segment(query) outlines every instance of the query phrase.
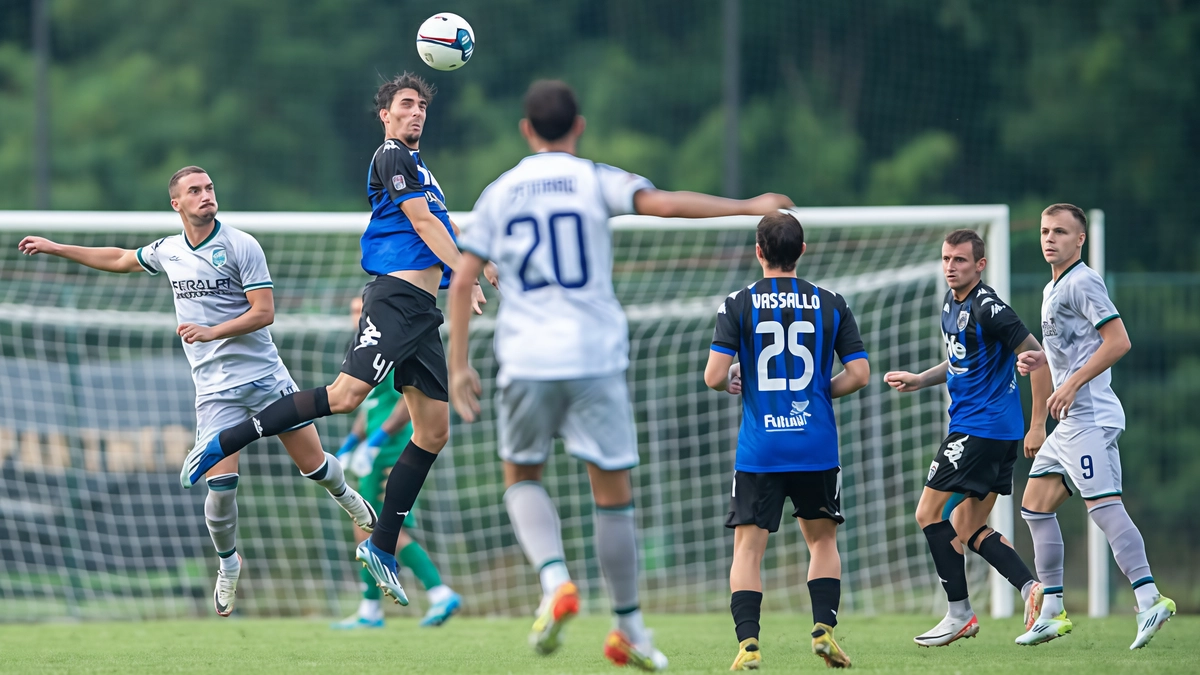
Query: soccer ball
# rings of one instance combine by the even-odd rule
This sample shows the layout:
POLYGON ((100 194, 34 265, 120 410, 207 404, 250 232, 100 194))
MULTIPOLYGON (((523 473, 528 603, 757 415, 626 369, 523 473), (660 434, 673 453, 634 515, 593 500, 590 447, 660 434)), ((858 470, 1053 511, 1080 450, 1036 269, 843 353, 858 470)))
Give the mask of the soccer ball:
POLYGON ((450 71, 463 67, 471 57, 474 49, 474 36, 472 28, 462 17, 451 13, 440 13, 429 18, 419 28, 416 45, 419 56, 432 68, 443 71, 450 71))

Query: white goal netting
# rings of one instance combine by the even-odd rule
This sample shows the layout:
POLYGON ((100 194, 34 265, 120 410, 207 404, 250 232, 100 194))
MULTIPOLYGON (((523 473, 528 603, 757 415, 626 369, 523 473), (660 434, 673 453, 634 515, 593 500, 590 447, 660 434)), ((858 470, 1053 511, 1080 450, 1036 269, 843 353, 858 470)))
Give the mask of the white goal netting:
MULTIPOLYGON (((217 563, 201 512, 205 487, 181 490, 176 473, 194 435, 194 389, 179 341, 167 282, 158 276, 102 274, 53 257, 24 258, 15 248, 25 233, 80 245, 136 247, 179 229, 175 213, 0 213, 0 621, 60 618, 151 618, 207 615, 217 563)), ((866 390, 837 402, 843 471, 843 608, 858 612, 931 611, 945 603, 913 512, 932 455, 945 432, 945 399, 939 388, 902 396, 884 386, 881 374, 892 369, 922 370, 944 359, 936 324, 945 288, 939 265, 940 240, 954 227, 976 227, 986 236, 993 268, 1007 270, 1006 207, 899 207, 871 209, 799 209, 809 248, 798 269, 801 276, 847 296, 870 355, 872 379, 866 390)), ((632 364, 628 374, 638 425, 642 465, 633 473, 644 570, 642 606, 649 611, 726 611, 732 534, 723 527, 740 411, 739 399, 707 390, 702 379, 717 307, 724 296, 758 277, 753 248, 753 217, 680 222, 628 216, 615 220, 615 284, 630 319, 632 364)), ((484 416, 472 426, 454 420, 451 441, 437 462, 418 502, 416 536, 474 614, 529 614, 538 602, 536 575, 525 562, 503 508, 501 470, 495 455, 494 362, 490 343, 495 297, 486 315, 472 322, 472 360, 484 378, 484 416)), ((352 611, 359 587, 349 521, 321 489, 301 477, 273 438, 242 452, 238 548, 251 571, 238 589, 239 611, 248 615, 338 615, 352 611)), ((271 329, 285 362, 302 389, 332 382, 352 333, 347 304, 367 280, 357 263, 363 214, 226 213, 220 220, 255 234, 266 252, 275 283, 277 318, 271 329)), ((560 509, 569 567, 593 612, 607 608, 592 538, 592 504, 583 466, 559 452, 547 468, 544 483, 560 509)), ((807 611, 806 551, 798 528, 786 519, 764 558, 765 609, 807 611)), ((318 423, 326 448, 334 451, 349 428, 349 415, 318 423)), ((972 559, 968 569, 973 596, 986 597, 985 568, 972 559)))

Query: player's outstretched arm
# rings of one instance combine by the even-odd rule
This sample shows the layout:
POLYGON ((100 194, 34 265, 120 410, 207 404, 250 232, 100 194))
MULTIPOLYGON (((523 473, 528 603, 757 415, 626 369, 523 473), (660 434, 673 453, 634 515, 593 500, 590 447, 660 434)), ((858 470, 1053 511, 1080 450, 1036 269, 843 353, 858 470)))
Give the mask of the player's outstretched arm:
POLYGON ((641 189, 634 195, 634 207, 637 214, 661 217, 697 218, 742 215, 763 215, 794 206, 792 200, 784 195, 768 193, 746 200, 731 199, 693 192, 683 191, 676 192, 653 189, 641 189))
POLYGON ((484 267, 484 259, 465 251, 461 256, 460 266, 451 279, 447 310, 450 334, 448 360, 450 401, 462 419, 468 422, 474 421, 480 410, 478 399, 481 393, 481 385, 478 375, 468 362, 469 323, 471 315, 471 303, 472 295, 477 287, 477 280, 484 267))
POLYGON ((863 388, 869 383, 870 371, 869 361, 865 358, 858 358, 844 364, 844 370, 832 378, 830 385, 830 392, 831 398, 837 398, 851 394, 863 388))
POLYGON ((1083 366, 1067 379, 1048 399, 1049 414, 1057 420, 1061 420, 1069 414, 1069 408, 1074 401, 1076 395, 1082 386, 1113 366, 1132 346, 1122 320, 1118 317, 1109 320, 1098 328, 1103 343, 1083 366))
POLYGON ((907 393, 914 392, 924 388, 945 382, 948 366, 948 361, 943 362, 919 374, 915 374, 907 371, 892 371, 885 374, 885 383, 900 392, 907 393))
POLYGON ((36 236, 27 236, 19 243, 18 248, 21 253, 32 256, 40 253, 58 256, 89 267, 103 271, 115 273, 128 273, 143 270, 136 257, 136 251, 113 247, 85 247, 60 244, 45 238, 36 236))

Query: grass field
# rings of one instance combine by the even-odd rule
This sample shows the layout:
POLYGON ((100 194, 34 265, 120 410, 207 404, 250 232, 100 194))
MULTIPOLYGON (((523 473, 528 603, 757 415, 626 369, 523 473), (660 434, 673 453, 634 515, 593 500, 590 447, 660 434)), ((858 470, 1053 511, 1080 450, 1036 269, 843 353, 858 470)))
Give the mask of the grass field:
MULTIPOLYGON (((458 618, 439 629, 418 629, 415 619, 392 619, 384 630, 348 633, 331 631, 325 622, 302 620, 209 620, 133 623, 42 624, 0 627, 0 673, 246 673, 252 675, 311 673, 359 675, 373 673, 616 673, 601 655, 601 643, 610 626, 608 617, 583 617, 571 626, 566 646, 551 657, 538 657, 525 644, 528 620, 458 618)), ((1012 641, 1019 629, 1019 619, 984 620, 979 637, 939 649, 916 648, 910 637, 934 624, 935 616, 851 618, 838 628, 838 640, 853 659, 855 672, 906 673, 1070 674, 1123 673, 1194 673, 1200 670, 1200 617, 1175 617, 1145 650, 1127 651, 1135 630, 1132 615, 1093 621, 1079 617, 1073 635, 1036 648, 1019 648, 1012 641)), ((710 615, 657 615, 648 622, 655 628, 658 645, 671 659, 671 673, 725 673, 736 651, 730 616, 710 615)), ((808 616, 776 614, 763 617, 764 669, 773 672, 825 671, 823 662, 809 652, 808 616)))

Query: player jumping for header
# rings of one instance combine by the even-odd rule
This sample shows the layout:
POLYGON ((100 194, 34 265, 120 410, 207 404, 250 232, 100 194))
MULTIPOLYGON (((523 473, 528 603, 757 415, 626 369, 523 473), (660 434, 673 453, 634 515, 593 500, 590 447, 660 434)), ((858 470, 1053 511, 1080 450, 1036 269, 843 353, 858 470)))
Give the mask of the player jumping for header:
MULTIPOLYGON (((948 359, 921 374, 900 371, 886 373, 885 381, 900 392, 912 392, 945 382, 951 398, 949 432, 933 459, 915 516, 927 539, 936 570, 948 600, 948 613, 935 627, 913 639, 920 646, 945 646, 958 639, 973 637, 980 628, 969 600, 965 567, 964 546, 978 554, 1020 591, 1028 603, 1036 584, 1032 574, 1005 537, 985 524, 998 495, 1012 494, 1012 474, 1025 430, 1015 369, 1017 354, 1041 351, 1041 347, 1016 314, 980 277, 986 266, 984 242, 974 230, 962 229, 948 234, 942 246, 943 274, 949 286, 939 321, 948 359), (953 521, 945 519, 944 506, 957 493, 967 497, 953 512, 953 521)), ((1035 380, 1045 375, 1034 373, 1035 380)))
MULTIPOLYGON (((191 165, 176 172, 169 182, 171 205, 180 215, 184 231, 135 250, 61 245, 40 237, 25 237, 18 246, 24 254, 48 253, 100 270, 114 273, 146 272, 153 275, 165 272, 174 290, 174 303, 184 350, 191 365, 196 392, 197 448, 203 448, 220 429, 248 418, 297 388, 280 358, 267 327, 274 321, 273 285, 262 248, 252 236, 216 220, 218 208, 213 182, 203 169, 191 165)), ((236 550, 238 458, 234 455, 208 466, 194 478, 207 474, 208 493, 204 510, 206 523, 221 561, 213 597, 216 614, 227 617, 232 612, 243 560, 236 550)), ((302 474, 324 487, 363 530, 370 532, 376 524, 376 513, 361 496, 346 485, 341 463, 323 451, 317 431, 311 424, 300 422, 281 430, 280 439, 302 474)))
MULTIPOLYGON (((380 86, 373 101, 386 138, 374 154, 368 172, 367 193, 373 212, 361 240, 363 269, 376 277, 365 288, 358 340, 350 346, 338 377, 331 385, 294 393, 267 407, 251 419, 220 432, 206 445, 198 445, 188 457, 180 481, 188 488, 208 468, 261 437, 274 435, 300 424, 328 415, 353 412, 395 367, 395 386, 401 390, 412 417, 413 434, 388 477, 380 519, 370 538, 357 546, 356 554, 385 592, 404 606, 409 602, 398 580, 395 553, 400 530, 437 455, 449 439, 449 421, 446 363, 438 328, 444 320, 436 305, 436 295, 445 275, 459 266, 461 257, 455 244, 456 229, 449 217, 441 189, 420 158, 418 148, 433 90, 424 80, 406 72, 380 86)), ((476 302, 484 302, 481 290, 475 287, 476 302)))
POLYGON ((764 278, 730 295, 718 309, 716 327, 704 378, 709 388, 742 395, 743 413, 739 431, 727 527, 734 529, 734 560, 730 571, 731 607, 740 649, 730 670, 752 670, 762 666, 759 636, 763 592, 760 569, 769 534, 778 530, 785 499, 789 499, 811 555, 807 577, 813 612, 812 649, 830 667, 849 667, 852 661, 833 638, 841 592, 841 565, 836 539, 837 526, 845 521, 840 505, 841 479, 837 428, 831 399, 852 394, 867 385, 871 370, 855 319, 842 296, 796 276, 796 263, 805 250, 803 227, 791 214, 778 213, 765 216, 757 226, 755 252, 764 278), (843 365, 842 373, 832 374, 835 353, 843 365))
POLYGON ((540 480, 556 436, 564 438, 568 453, 586 462, 595 502, 596 551, 611 599, 616 626, 606 640, 604 655, 616 664, 659 671, 668 661, 654 646, 639 609, 637 543, 630 470, 638 464, 637 436, 625 374, 629 364, 628 323, 613 288, 611 216, 633 213, 661 216, 701 217, 770 212, 792 203, 782 195, 767 194, 748 200, 733 200, 694 193, 659 191, 645 178, 574 155, 585 125, 572 89, 561 81, 537 81, 528 89, 520 130, 533 153, 490 185, 481 195, 474 209, 474 222, 459 241, 465 256, 460 274, 452 283, 449 303, 451 394, 456 410, 468 422, 479 413, 480 380, 467 361, 468 298, 486 259, 499 266, 502 298, 494 337, 498 363, 500 456, 504 463, 505 505, 522 548, 540 576, 543 596, 530 638, 537 652, 550 653, 560 645, 562 626, 579 611, 579 597, 566 567, 559 516, 540 480))
POLYGON ((1087 220, 1082 210, 1071 204, 1053 204, 1042 213, 1040 234, 1044 258, 1051 265, 1052 279, 1044 288, 1041 315, 1045 354, 1021 355, 1017 369, 1028 372, 1048 362, 1051 378, 1034 379, 1031 425, 1025 444, 1025 455, 1034 459, 1020 509, 1032 535, 1036 567, 1042 583, 1030 604, 1036 614, 1016 643, 1033 646, 1071 632, 1073 626, 1063 607, 1064 543, 1055 512, 1072 494, 1065 481, 1069 475, 1087 505, 1089 515, 1106 535, 1118 565, 1132 585, 1137 602, 1137 632, 1130 650, 1145 646, 1176 610, 1175 602, 1159 593, 1152 577, 1142 536, 1122 504, 1121 466, 1117 442, 1126 423, 1123 409, 1111 386, 1110 368, 1131 348, 1128 334, 1099 274, 1082 262, 1081 252, 1086 236, 1087 220), (1045 430, 1047 412, 1060 423, 1047 438, 1045 430))

